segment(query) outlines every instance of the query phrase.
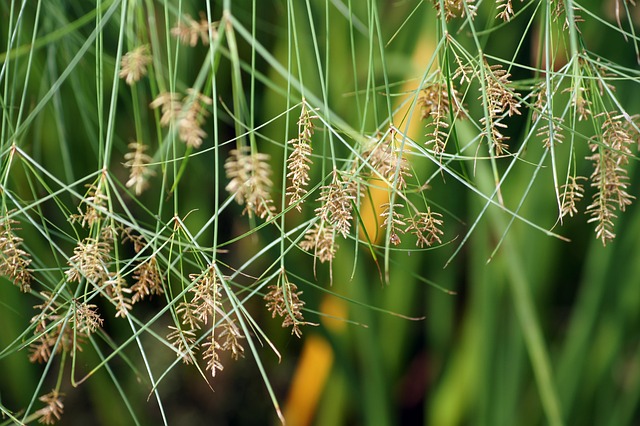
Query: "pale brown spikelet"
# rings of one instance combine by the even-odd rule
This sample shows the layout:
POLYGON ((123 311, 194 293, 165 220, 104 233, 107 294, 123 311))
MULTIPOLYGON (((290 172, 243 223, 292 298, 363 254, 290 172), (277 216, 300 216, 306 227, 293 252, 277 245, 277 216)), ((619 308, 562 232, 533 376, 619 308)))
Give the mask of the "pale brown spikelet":
POLYGON ((136 303, 141 300, 150 295, 160 295, 164 293, 163 284, 155 255, 153 255, 139 264, 134 271, 132 275, 135 282, 131 287, 132 292, 131 301, 132 304, 136 303))
POLYGON ((447 22, 454 18, 461 18, 465 16, 468 9, 469 16, 473 19, 476 14, 476 6, 473 4, 475 0, 443 0, 444 7, 442 11, 441 9, 440 0, 432 0, 432 2, 437 11, 439 16, 443 13, 447 22), (465 7, 465 2, 466 4, 466 10, 465 7))
POLYGON ((634 142, 623 121, 623 116, 616 113, 605 112, 596 116, 603 119, 601 130, 601 135, 593 137, 589 145, 592 154, 586 158, 593 161, 594 170, 590 177, 591 184, 596 190, 592 203, 586 208, 586 212, 592 217, 587 222, 596 222, 595 230, 597 238, 605 245, 616 237, 613 231, 614 225, 613 221, 616 217, 615 211, 623 211, 631 204, 634 197, 627 193, 628 177, 625 167, 632 155, 630 147, 634 142))
POLYGON ((175 93, 170 93, 164 92, 160 94, 150 104, 150 108, 155 109, 160 108, 162 113, 160 124, 165 127, 172 123, 176 123, 179 139, 184 142, 187 146, 194 148, 199 148, 207 134, 202 128, 205 119, 209 113, 204 105, 212 105, 213 102, 211 98, 190 88, 187 91, 187 97, 183 99, 181 94, 175 93))
POLYGON ((188 102, 183 102, 183 109, 177 122, 179 137, 188 147, 199 148, 207 134, 202 128, 205 119, 209 112, 203 105, 212 105, 213 102, 211 98, 190 88, 191 89, 187 89, 188 98, 188 102))
POLYGON ((543 138, 543 146, 548 149, 555 145, 560 144, 564 141, 564 134, 562 133, 561 120, 554 117, 547 124, 541 127, 535 135, 539 136, 543 138))
POLYGON ((133 245, 135 253, 137 254, 147 246, 147 243, 145 239, 142 235, 135 233, 134 229, 130 227, 122 227, 121 232, 123 237, 122 239, 122 243, 131 242, 133 245))
POLYGON ((396 246, 400 244, 401 240, 399 234, 406 232, 401 228, 407 225, 404 221, 404 216, 399 211, 400 208, 405 207, 401 204, 395 204, 386 203, 381 206, 384 209, 380 216, 384 219, 381 227, 385 228, 389 227, 389 242, 396 246))
POLYGON ((162 92, 149 104, 150 108, 155 109, 160 108, 162 114, 160 121, 161 126, 165 127, 176 120, 179 116, 182 110, 182 103, 181 101, 182 97, 179 93, 169 92, 162 92))
MULTIPOLYGON (((486 97, 488 116, 481 117, 480 122, 484 125, 483 134, 489 142, 490 147, 495 155, 502 155, 508 148, 507 143, 508 137, 503 134, 501 129, 507 128, 506 124, 502 123, 502 117, 505 115, 511 116, 515 114, 520 115, 520 101, 516 98, 520 95, 513 90, 509 79, 510 74, 499 65, 490 65, 484 60, 485 76, 486 97)), ((484 96, 480 95, 479 99, 483 100, 484 96)))
POLYGON ((134 188, 135 194, 139 196, 148 186, 148 181, 149 177, 155 175, 154 171, 149 169, 148 165, 153 159, 144 152, 149 148, 147 146, 138 141, 130 143, 128 146, 131 151, 126 153, 124 157, 126 161, 124 164, 125 167, 130 169, 129 178, 125 185, 129 188, 134 188))
POLYGON ((511 0, 496 0, 496 5, 499 12, 496 18, 499 18, 506 22, 510 21, 510 19, 514 16, 514 12, 513 5, 511 0))
POLYGON ((562 198, 562 202, 560 212, 560 217, 564 217, 568 215, 571 217, 578 213, 577 204, 583 197, 584 193, 584 186, 580 182, 580 180, 586 180, 586 178, 581 176, 569 176, 566 184, 562 186, 563 193, 562 198))
POLYGON ((348 185, 343 182, 338 171, 335 168, 332 173, 332 182, 328 185, 321 187, 321 195, 317 200, 322 204, 315 211, 317 217, 330 224, 338 232, 340 232, 345 239, 350 231, 351 223, 353 219, 352 215, 353 205, 355 198, 352 194, 348 185))
POLYGON ((99 313, 96 305, 83 302, 75 302, 76 305, 73 320, 76 332, 83 336, 88 336, 96 332, 103 324, 103 320, 99 313))
POLYGON ((433 151, 437 156, 441 156, 445 152, 448 135, 448 131, 449 125, 447 121, 450 110, 450 106, 448 90, 445 83, 433 83, 423 89, 418 99, 418 104, 421 109, 421 115, 423 120, 429 119, 427 127, 432 129, 427 135, 426 145, 431 146, 433 151))
POLYGON ((416 236, 416 245, 422 248, 426 245, 430 247, 436 242, 441 244, 442 242, 440 237, 445 233, 442 230, 443 223, 442 215, 436 212, 432 212, 430 207, 427 207, 427 212, 419 212, 409 218, 409 226, 403 231, 410 232, 416 236))
POLYGON ((107 265, 111 246, 109 243, 89 237, 78 243, 74 250, 74 255, 70 257, 67 263, 70 268, 65 273, 69 282, 79 282, 83 278, 99 287, 103 281, 107 278, 107 265))
POLYGON ((105 291, 110 298, 116 309, 115 317, 126 317, 132 308, 132 303, 131 299, 128 295, 132 293, 132 289, 128 287, 125 279, 118 274, 111 274, 110 279, 105 282, 105 291))
POLYGON ((312 119, 316 118, 303 100, 301 112, 298 122, 298 137, 289 141, 294 148, 287 161, 287 172, 286 178, 291 182, 287 189, 286 195, 290 197, 289 201, 289 205, 294 205, 298 211, 302 210, 301 205, 304 201, 303 197, 307 192, 306 188, 309 182, 309 176, 310 164, 312 164, 311 156, 312 152, 311 141, 315 126, 312 119))
POLYGON ((193 364, 196 362, 195 353, 198 349, 196 342, 195 330, 185 329, 177 327, 169 326, 167 327, 171 330, 167 336, 167 339, 171 344, 176 352, 176 356, 181 359, 184 364, 193 364))
POLYGON ((241 340, 245 338, 241 331, 232 318, 227 317, 217 328, 222 330, 218 334, 218 340, 221 341, 220 349, 231 353, 231 357, 237 361, 240 357, 244 357, 244 348, 241 343, 241 340))
POLYGON ((631 139, 635 141, 638 149, 640 149, 640 114, 635 114, 626 118, 622 124, 624 129, 631 139))
POLYGON ((397 130, 392 127, 389 131, 386 137, 379 139, 381 140, 374 139, 375 144, 373 148, 365 152, 363 156, 369 163, 371 168, 379 173, 383 178, 387 180, 388 184, 396 189, 403 190, 406 186, 406 178, 411 176, 407 159, 399 153, 396 140, 397 130))
POLYGON ((285 271, 283 269, 278 284, 269 286, 269 291, 264 298, 267 309, 272 315, 272 319, 278 316, 283 318, 282 327, 292 327, 292 333, 301 338, 302 333, 300 329, 301 325, 311 324, 305 321, 302 312, 305 303, 300 298, 303 292, 298 290, 297 286, 289 281, 285 271))
POLYGON ((329 262, 330 264, 335 257, 338 246, 335 242, 335 229, 328 223, 322 221, 320 225, 317 221, 305 234, 303 241, 300 242, 300 247, 307 252, 313 252, 314 257, 322 263, 329 262))
POLYGON ((29 361, 34 362, 43 363, 48 361, 53 353, 59 353, 70 350, 75 342, 77 350, 81 350, 82 338, 88 335, 79 330, 74 334, 74 328, 66 326, 66 321, 60 313, 61 309, 54 300, 54 294, 47 292, 40 292, 41 296, 45 300, 40 304, 33 307, 41 311, 31 319, 31 323, 35 324, 34 333, 35 339, 29 344, 29 361))
POLYGON ((205 14, 201 12, 200 15, 200 21, 195 21, 190 15, 185 14, 183 18, 177 22, 175 26, 171 30, 171 34, 178 39, 181 43, 192 47, 196 46, 199 39, 205 46, 209 44, 209 32, 211 32, 211 36, 214 41, 217 37, 217 32, 218 22, 208 22, 205 14))
POLYGON ((30 255, 21 248, 23 240, 14 233, 20 230, 17 226, 19 222, 8 217, 10 212, 5 212, 3 218, 0 222, 0 275, 4 275, 8 278, 24 292, 29 292, 31 288, 32 277, 32 273, 29 267, 31 263, 30 255))
POLYGON ((85 186, 88 188, 86 195, 80 204, 85 206, 84 212, 80 207, 78 208, 79 214, 70 215, 70 220, 73 222, 80 222, 82 227, 91 227, 95 224, 99 223, 103 216, 102 210, 107 208, 108 198, 103 189, 101 184, 104 177, 100 177, 101 181, 97 186, 94 184, 89 184, 85 186))
POLYGON ((213 328, 212 330, 203 346, 204 348, 202 356, 204 361, 206 362, 206 370, 210 371, 214 378, 217 372, 218 371, 222 371, 224 367, 220 360, 219 352, 222 350, 220 345, 217 340, 213 328))
MULTIPOLYGON (((467 84, 477 77, 477 73, 473 67, 470 63, 464 63, 460 56, 454 51, 453 52, 454 57, 456 64, 455 71, 451 77, 451 81, 453 81, 460 77, 459 85, 461 86, 467 83, 467 84)), ((451 35, 446 36, 451 38, 451 35)))
POLYGON ((270 193, 273 184, 270 178, 271 170, 269 163, 269 155, 262 153, 253 153, 249 147, 242 147, 238 149, 231 150, 225 164, 226 177, 230 180, 226 188, 229 193, 234 194, 236 202, 241 205, 246 205, 243 213, 254 214, 261 218, 272 215, 275 210, 270 193))
POLYGON ((216 272, 214 265, 211 265, 203 274, 191 274, 192 285, 190 291, 193 295, 190 303, 190 307, 194 316, 198 322, 206 325, 209 319, 214 317, 216 312, 223 312, 222 305, 221 285, 220 280, 216 272))
POLYGON ((132 85, 147 74, 147 66, 151 63, 152 59, 149 53, 149 49, 148 45, 142 45, 123 55, 121 62, 121 69, 119 75, 120 78, 125 78, 125 80, 128 85, 132 85))
POLYGON ((59 391, 55 389, 48 393, 38 398, 42 402, 46 405, 34 413, 38 418, 38 422, 42 424, 51 425, 61 420, 64 411, 63 396, 59 391))

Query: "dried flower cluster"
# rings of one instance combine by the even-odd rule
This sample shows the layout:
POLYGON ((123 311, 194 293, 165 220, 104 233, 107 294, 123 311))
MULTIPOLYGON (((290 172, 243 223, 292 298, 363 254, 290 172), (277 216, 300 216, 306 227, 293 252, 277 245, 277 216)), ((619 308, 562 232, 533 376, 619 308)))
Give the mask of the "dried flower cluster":
POLYGON ((171 34, 179 40, 183 44, 195 47, 199 39, 205 46, 209 45, 210 38, 209 34, 211 33, 211 39, 217 38, 217 32, 218 22, 209 22, 207 19, 205 14, 201 12, 199 21, 194 20, 190 15, 186 14, 184 15, 183 19, 179 20, 171 30, 171 34))
POLYGON ((285 272, 282 271, 278 284, 269 286, 269 291, 264 298, 268 311, 272 314, 272 318, 278 316, 283 318, 282 327, 291 327, 291 333, 301 338, 302 332, 299 326, 312 324, 305 321, 302 312, 305 302, 299 299, 303 292, 298 290, 297 286, 289 281, 285 272))
POLYGON ((207 134, 202 128, 205 119, 209 112, 204 105, 212 105, 212 99, 192 89, 187 89, 187 97, 184 98, 178 93, 163 92, 150 103, 150 107, 154 109, 160 108, 162 113, 160 124, 165 127, 173 123, 177 127, 179 138, 182 141, 188 146, 194 148, 199 148, 207 134))
POLYGON ((135 282, 131 287, 132 292, 131 301, 134 304, 148 296, 153 295, 160 295, 164 293, 162 283, 162 279, 159 272, 157 261, 155 256, 151 256, 139 264, 134 271, 132 275, 135 282))
POLYGON ((502 19, 503 21, 508 22, 514 15, 513 5, 511 0, 496 0, 496 5, 499 12, 496 18, 502 19))
POLYGON ((440 157, 445 151, 448 138, 449 118, 452 111, 456 117, 462 113, 464 113, 458 100, 459 94, 455 88, 451 85, 451 97, 446 83, 433 83, 423 89, 418 99, 418 104, 421 110, 421 115, 423 120, 430 120, 426 126, 432 130, 427 135, 426 145, 431 146, 434 153, 440 157))
POLYGON ((35 413, 38 418, 38 422, 43 424, 50 425, 54 424, 61 419, 64 409, 64 405, 62 401, 63 394, 60 394, 59 391, 54 389, 47 394, 40 397, 39 400, 45 404, 45 407, 38 410, 35 413))
POLYGON ((87 185, 88 190, 81 204, 85 204, 85 209, 83 212, 79 207, 78 209, 79 213, 70 216, 70 220, 73 222, 79 222, 83 228, 88 226, 89 228, 99 223, 103 216, 102 210, 105 210, 108 202, 108 197, 104 194, 102 185, 104 177, 102 175, 99 185, 91 184, 87 185))
POLYGON ((108 269, 109 253, 111 249, 111 245, 107 242, 90 237, 88 237, 78 243, 74 250, 74 255, 69 258, 68 262, 69 268, 65 273, 69 282, 79 282, 84 278, 98 288, 108 278, 108 269))
POLYGON ((32 274, 29 267, 31 262, 30 255, 21 248, 23 240, 14 233, 20 229, 15 227, 20 223, 8 217, 8 212, 5 212, 4 218, 0 223, 0 274, 8 278, 24 292, 29 292, 31 288, 32 274))
POLYGON ((374 139, 375 143, 374 147, 363 154, 371 168, 381 175, 388 183, 392 187, 398 190, 402 190, 406 188, 406 177, 411 176, 407 160, 397 146, 396 136, 397 130, 392 127, 385 138, 381 138, 380 140, 374 139))
MULTIPOLYGON (((510 138, 504 135, 500 129, 504 129, 508 126, 501 122, 503 115, 511 116, 515 114, 520 116, 520 101, 516 98, 520 95, 511 89, 510 74, 499 65, 495 65, 489 66, 485 60, 484 65, 486 96, 486 107, 488 112, 488 116, 481 117, 480 121, 484 127, 483 134, 489 141, 490 147, 495 155, 502 155, 508 148, 506 141, 510 138)), ((485 97, 484 94, 479 97, 482 101, 485 97)))
POLYGON ((634 197, 627 193, 628 179, 627 172, 624 166, 628 164, 629 158, 632 154, 630 148, 635 142, 623 121, 623 116, 608 112, 597 115, 603 119, 601 135, 593 137, 589 145, 592 154, 586 158, 593 161, 594 170, 590 177, 591 184, 596 190, 591 204, 585 210, 592 217, 587 221, 596 223, 596 237, 605 245, 616 236, 613 231, 613 221, 616 216, 615 211, 623 211, 631 204, 634 197))
POLYGON ((427 207, 426 212, 418 212, 409 218, 409 225, 403 232, 411 232, 416 238, 416 245, 422 248, 425 246, 432 246, 435 242, 442 243, 440 236, 444 235, 442 229, 443 224, 442 215, 431 211, 430 207, 427 207))
POLYGON ((345 238, 350 233, 351 223, 353 219, 352 212, 353 204, 356 200, 348 185, 343 182, 338 171, 335 168, 332 173, 332 183, 321 188, 321 196, 316 200, 322 204, 315 211, 317 217, 328 223, 345 238))
POLYGON ((131 151, 125 154, 125 167, 130 169, 129 180, 125 183, 126 187, 131 188, 133 187, 135 194, 139 196, 148 186, 148 179, 156 173, 153 170, 149 169, 148 164, 152 161, 151 157, 146 154, 147 146, 138 141, 130 143, 128 146, 131 151))
POLYGON ((125 78, 127 85, 132 85, 138 81, 147 74, 147 66, 151 63, 152 59, 149 53, 149 45, 142 45, 123 55, 121 62, 121 69, 118 77, 125 78))
POLYGON ((389 230, 389 242, 394 245, 398 245, 402 242, 399 235, 405 232, 402 227, 406 226, 403 215, 399 211, 399 209, 405 207, 401 204, 396 204, 386 203, 381 207, 385 210, 380 214, 383 219, 382 227, 389 230))
POLYGON ((251 152, 250 147, 241 147, 237 149, 231 150, 225 164, 226 177, 231 180, 225 188, 229 193, 234 194, 236 202, 241 205, 245 205, 244 213, 248 213, 250 216, 255 213, 258 217, 263 218, 267 216, 271 216, 275 209, 270 193, 273 184, 270 178, 271 171, 268 154, 251 152))
POLYGON ((320 221, 320 223, 316 222, 304 235, 304 240, 300 242, 300 247, 307 252, 312 252, 314 256, 314 259, 318 259, 322 263, 329 262, 330 264, 335 257, 338 246, 335 242, 335 230, 329 223, 320 221))
POLYGON ((131 299, 128 295, 132 293, 132 289, 128 287, 125 279, 119 274, 111 273, 109 278, 105 283, 105 291, 108 296, 114 305, 116 309, 115 317, 126 317, 132 308, 132 303, 131 299))
POLYGON ((99 314, 95 305, 73 301, 72 312, 68 312, 68 308, 60 306, 52 293, 41 292, 44 302, 34 307, 41 311, 32 318, 31 322, 35 324, 34 333, 34 340, 30 343, 29 360, 33 362, 43 363, 48 361, 53 353, 58 353, 71 350, 75 342, 75 348, 82 351, 82 344, 87 337, 97 331, 102 325, 103 321, 99 314), (68 323, 65 317, 69 317, 68 323))
POLYGON ((444 11, 444 16, 447 22, 454 18, 463 18, 468 14, 472 19, 475 17, 476 11, 476 6, 473 4, 475 0, 442 0, 442 7, 441 5, 440 0, 432 0, 435 7, 440 17, 444 11))
POLYGON ((577 204, 583 197, 584 193, 584 187, 579 181, 587 179, 580 176, 569 176, 567 184, 562 186, 563 192, 563 196, 560 212, 560 217, 564 217, 567 215, 573 217, 573 215, 578 213, 577 204))
POLYGON ((291 182, 287 189, 286 195, 290 197, 289 201, 289 205, 295 205, 298 211, 302 210, 301 205, 304 201, 303 197, 307 192, 306 188, 309 182, 309 173, 311 161, 310 157, 312 152, 311 142, 311 138, 314 132, 314 126, 313 119, 316 118, 303 100, 301 112, 298 122, 298 137, 289 141, 294 148, 287 161, 287 178, 291 182))
POLYGON ((564 136, 562 132, 561 124, 561 120, 554 117, 547 124, 541 127, 535 135, 539 136, 543 138, 542 142, 544 147, 548 149, 555 145, 560 144, 564 141, 564 136))
POLYGON ((190 274, 192 282, 189 291, 192 299, 180 303, 176 309, 176 314, 180 316, 182 326, 175 327, 171 326, 167 339, 172 342, 177 354, 184 363, 191 364, 196 362, 195 354, 200 349, 196 340, 198 331, 211 322, 211 326, 207 330, 202 357, 206 364, 206 369, 210 371, 213 376, 223 368, 219 355, 221 351, 227 351, 231 353, 232 358, 237 359, 245 354, 241 341, 244 337, 234 320, 225 310, 222 302, 221 283, 214 266, 212 264, 203 274, 190 274))
MULTIPOLYGON (((132 274, 134 283, 131 287, 131 304, 134 304, 148 296, 155 295, 160 295, 164 293, 162 278, 160 274, 157 261, 156 256, 152 254, 140 262, 135 268, 132 274)), ((124 228, 121 230, 123 236, 122 243, 132 242, 135 253, 139 254, 147 247, 147 243, 143 236, 135 233, 132 228, 124 228)))

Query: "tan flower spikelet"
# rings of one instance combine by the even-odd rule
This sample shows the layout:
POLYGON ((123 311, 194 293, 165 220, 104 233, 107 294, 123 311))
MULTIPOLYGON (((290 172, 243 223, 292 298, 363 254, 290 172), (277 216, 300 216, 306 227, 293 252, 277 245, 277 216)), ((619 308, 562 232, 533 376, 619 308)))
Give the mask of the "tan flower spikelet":
POLYGON ((73 320, 76 332, 83 336, 88 336, 92 334, 102 327, 103 323, 103 320, 98 312, 97 305, 84 303, 76 303, 76 308, 73 320))
POLYGON ((224 367, 220 360, 219 352, 221 351, 221 346, 216 338, 215 333, 212 331, 203 346, 205 348, 203 352, 203 359, 206 363, 206 370, 211 371, 212 376, 215 377, 217 371, 222 371, 224 367))
POLYGON ((448 120, 452 109, 456 117, 462 113, 458 99, 460 95, 452 86, 451 93, 453 104, 452 106, 449 97, 449 90, 446 83, 433 83, 423 89, 418 99, 418 104, 421 109, 422 120, 429 120, 427 127, 432 129, 427 135, 426 146, 431 145, 434 153, 439 157, 445 152, 448 135, 448 131, 449 125, 448 120))
POLYGON ((166 127, 177 119, 182 110, 182 104, 181 100, 182 96, 180 94, 171 92, 162 92, 149 104, 150 108, 155 109, 160 108, 162 113, 160 121, 161 126, 166 127))
POLYGON ((325 222, 318 224, 317 222, 304 234, 304 240, 300 242, 300 247, 307 252, 313 252, 315 258, 319 260, 321 263, 330 262, 330 264, 335 257, 338 246, 335 242, 335 229, 329 224, 325 222))
POLYGON ((332 183, 321 188, 321 196, 317 199, 322 204, 315 210, 316 216, 333 226, 336 231, 341 233, 345 239, 350 231, 351 223, 353 219, 352 214, 353 204, 355 198, 350 191, 351 188, 343 182, 338 171, 334 169, 332 175, 332 183))
POLYGON ((229 193, 234 194, 236 202, 241 205, 246 205, 243 213, 254 214, 261 218, 272 215, 275 210, 270 193, 273 184, 270 178, 271 170, 269 163, 269 155, 262 153, 252 153, 249 147, 242 147, 238 149, 231 150, 225 164, 226 177, 231 180, 225 188, 229 193))
POLYGON ((70 268, 65 273, 69 282, 80 281, 83 277, 96 286, 100 286, 102 282, 107 278, 107 264, 111 246, 107 243, 89 237, 78 243, 74 250, 74 255, 69 258, 68 264, 70 268))
POLYGON ((202 127, 204 120, 209 113, 203 105, 212 105, 212 99, 192 89, 187 89, 189 99, 189 103, 183 103, 183 109, 177 123, 179 133, 179 137, 188 147, 198 148, 201 146, 203 139, 207 136, 202 127))
POLYGON ((292 327, 292 333, 300 338, 302 334, 299 326, 307 324, 304 320, 302 309, 306 303, 299 298, 303 292, 298 290, 297 286, 289 281, 284 270, 281 274, 281 279, 278 285, 272 285, 268 287, 270 291, 264 297, 268 311, 272 314, 272 318, 278 316, 285 319, 283 319, 282 327, 292 327))
POLYGON ((543 137, 543 146, 548 149, 552 147, 552 140, 554 145, 561 144, 564 140, 564 135, 561 130, 562 130, 560 123, 561 120, 554 117, 549 124, 542 126, 536 134, 538 136, 543 137))
POLYGON ((398 154, 398 149, 396 146, 396 135, 397 131, 395 128, 391 128, 386 137, 376 142, 375 146, 371 149, 365 152, 363 156, 369 163, 371 168, 376 171, 384 178, 388 181, 389 185, 400 190, 406 188, 406 182, 405 178, 411 176, 407 159, 398 154), (396 177, 396 170, 398 173, 396 177))
POLYGON ((192 364, 196 363, 195 355, 194 353, 198 350, 196 342, 195 330, 182 329, 177 327, 169 326, 170 332, 167 336, 167 339, 175 349, 177 357, 181 359, 184 364, 192 364))
POLYGON ((35 415, 38 417, 38 422, 43 424, 50 425, 54 424, 61 419, 64 409, 63 398, 63 394, 60 394, 58 390, 52 390, 51 392, 40 397, 39 400, 45 404, 46 406, 36 411, 35 415))
MULTIPOLYGON (((85 209, 83 212, 79 207, 78 209, 80 213, 69 216, 72 222, 79 222, 83 228, 87 226, 91 228, 94 224, 99 223, 103 216, 102 209, 105 209, 108 202, 108 198, 103 191, 102 185, 89 184, 85 186, 88 188, 87 193, 81 204, 85 204, 85 209)), ((102 176, 101 179, 105 179, 102 176)))
POLYGON ((601 240, 603 245, 615 238, 613 221, 616 217, 616 210, 624 211, 634 197, 627 193, 628 179, 627 172, 624 167, 628 164, 629 158, 632 154, 629 147, 634 142, 622 120, 625 116, 607 112, 597 115, 603 118, 602 135, 594 137, 589 145, 593 154, 586 159, 593 161, 594 170, 590 177, 592 187, 596 189, 592 203, 586 208, 586 212, 592 217, 587 222, 596 222, 595 230, 597 238, 601 240))
MULTIPOLYGON (((483 134, 489 140, 489 144, 495 155, 501 155, 508 149, 506 142, 509 138, 502 133, 500 129, 504 129, 508 126, 500 121, 503 115, 511 116, 515 114, 520 115, 520 103, 516 97, 520 95, 510 88, 511 84, 509 80, 510 75, 506 70, 502 69, 502 65, 494 65, 490 67, 486 61, 484 62, 485 74, 486 97, 488 116, 481 117, 480 122, 484 125, 483 134), (490 134, 487 133, 487 127, 490 127, 490 134)), ((482 94, 479 99, 483 100, 482 94)))
POLYGON ((581 176, 569 176, 568 183, 562 186, 563 192, 563 199, 560 213, 560 217, 564 217, 567 215, 573 217, 573 215, 578 213, 576 205, 583 197, 584 193, 584 186, 578 181, 582 180, 586 180, 586 178, 581 176))
POLYGON ((415 215, 410 217, 409 222, 409 226, 403 231, 410 232, 416 236, 416 245, 422 248, 426 245, 431 247, 435 242, 442 243, 440 236, 443 235, 442 227, 443 225, 442 215, 431 211, 430 207, 427 207, 427 212, 419 212, 415 215))
POLYGON ((510 21, 510 20, 514 15, 513 5, 511 0, 496 0, 497 10, 498 8, 499 12, 496 18, 499 18, 506 22, 510 21))
POLYGON ((230 352, 233 359, 237 361, 240 357, 244 357, 244 348, 240 341, 245 338, 233 319, 226 317, 218 327, 212 327, 206 341, 203 345, 204 349, 203 354, 203 359, 206 363, 206 369, 211 371, 213 377, 215 377, 217 371, 221 371, 224 367, 220 360, 220 352, 225 351, 230 352))
POLYGON ((106 291, 110 298, 116 309, 115 317, 121 317, 123 318, 127 316, 132 307, 132 303, 131 298, 127 295, 132 293, 132 289, 126 286, 126 280, 118 274, 112 274, 109 280, 105 281, 106 291))
POLYGON ((192 313, 199 323, 206 325, 210 318, 214 318, 216 311, 223 312, 222 305, 221 284, 213 264, 202 274, 191 274, 192 285, 189 291, 193 294, 190 304, 190 308, 192 313))
POLYGON ((174 122, 177 127, 179 139, 184 142, 187 146, 194 148, 199 148, 207 134, 202 128, 205 119, 209 114, 204 105, 212 105, 212 99, 192 89, 187 90, 188 97, 183 100, 181 94, 163 92, 150 103, 150 108, 155 109, 160 108, 162 113, 160 124, 165 127, 174 122))
POLYGON ((242 333, 232 318, 227 317, 218 328, 222 328, 218 336, 218 340, 222 342, 220 349, 231 353, 231 357, 237 361, 240 357, 244 357, 244 348, 241 343, 241 340, 245 338, 242 333))
MULTIPOLYGON (((447 22, 454 18, 461 18, 466 15, 465 6, 465 0, 443 0, 444 8, 444 16, 447 22)), ((473 19, 476 13, 475 9, 475 5, 473 5, 474 0, 466 0, 466 5, 469 12, 470 17, 473 19)), ((443 12, 441 9, 439 0, 432 0, 433 4, 437 11, 439 17, 443 12)))
POLYGON ((21 248, 23 240, 15 235, 15 231, 20 230, 13 225, 19 225, 18 221, 8 218, 8 212, 4 214, 4 218, 0 223, 0 275, 4 275, 8 278, 24 292, 29 292, 31 288, 32 274, 29 268, 31 261, 29 254, 21 248))
POLYGON ((132 292, 131 303, 134 304, 150 295, 160 295, 164 293, 162 279, 159 272, 157 261, 155 256, 153 255, 138 265, 132 275, 132 276, 135 281, 131 288, 132 292))
POLYGON ((73 346, 74 340, 77 349, 81 350, 82 338, 87 336, 81 328, 77 328, 75 335, 73 327, 65 326, 65 320, 60 313, 61 308, 55 304, 53 294, 46 292, 41 292, 44 302, 35 306, 40 312, 31 319, 31 323, 35 324, 34 333, 35 339, 30 343, 29 352, 29 361, 34 362, 43 363, 48 361, 53 353, 55 347, 55 353, 60 353, 63 351, 69 351, 73 346))
POLYGON ((148 186, 148 177, 155 175, 154 171, 148 168, 148 165, 153 159, 145 153, 148 147, 140 142, 131 142, 128 146, 131 151, 125 154, 125 167, 130 169, 129 179, 125 185, 129 188, 133 187, 135 194, 139 196, 148 186))
POLYGON ((294 149, 287 159, 287 168, 288 172, 286 176, 291 183, 287 190, 286 195, 290 197, 289 201, 289 205, 295 205, 298 211, 302 210, 301 205, 304 201, 303 197, 307 192, 306 188, 309 182, 309 172, 312 161, 310 158, 312 151, 311 142, 311 138, 314 132, 314 126, 313 119, 316 118, 311 112, 303 100, 301 113, 298 122, 298 137, 288 142, 293 144, 294 149))
POLYGON ((211 35, 213 39, 217 38, 217 32, 218 22, 209 23, 205 14, 201 12, 200 15, 200 21, 194 20, 190 15, 186 14, 184 15, 183 19, 179 20, 171 30, 171 34, 178 39, 181 43, 192 47, 196 46, 199 39, 205 46, 209 45, 209 31, 211 31, 211 35))
POLYGON ((401 204, 394 204, 386 203, 381 206, 385 209, 380 215, 384 220, 381 227, 385 228, 389 227, 390 230, 389 235, 389 242, 394 245, 400 245, 401 241, 399 234, 406 232, 401 228, 407 224, 403 221, 404 217, 398 210, 404 206, 401 204))
POLYGON ((152 59, 149 53, 149 49, 148 45, 142 45, 123 55, 121 62, 121 69, 118 77, 125 78, 127 85, 132 85, 147 74, 147 66, 151 63, 152 59))

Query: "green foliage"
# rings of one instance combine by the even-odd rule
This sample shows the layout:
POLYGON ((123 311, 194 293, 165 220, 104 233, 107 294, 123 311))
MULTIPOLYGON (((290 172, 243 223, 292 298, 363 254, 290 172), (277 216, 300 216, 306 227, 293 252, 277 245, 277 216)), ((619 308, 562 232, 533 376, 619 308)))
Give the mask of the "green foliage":
POLYGON ((140 0, 12 2, 0 3, 0 61, 0 276, 0 372, 0 408, 4 424, 83 422, 86 416, 113 424, 196 424, 209 417, 243 424, 314 417, 317 424, 428 424, 432 425, 635 424, 640 422, 640 308, 638 231, 636 154, 640 140, 637 97, 640 57, 634 23, 637 12, 632 1, 532 1, 409 0, 192 1, 140 0), (322 396, 315 411, 295 415, 296 388, 286 397, 291 369, 307 333, 330 344, 329 377, 317 376, 322 396), (267 394, 270 406, 243 395, 267 394))

